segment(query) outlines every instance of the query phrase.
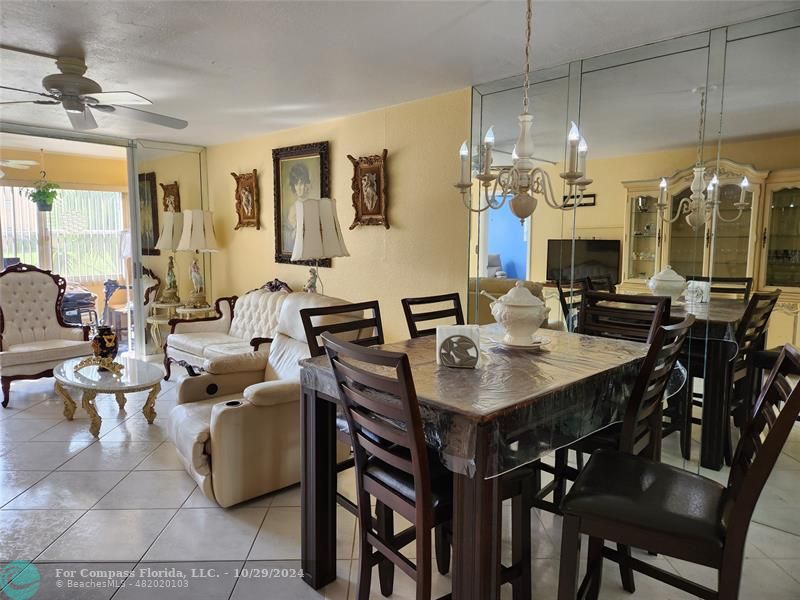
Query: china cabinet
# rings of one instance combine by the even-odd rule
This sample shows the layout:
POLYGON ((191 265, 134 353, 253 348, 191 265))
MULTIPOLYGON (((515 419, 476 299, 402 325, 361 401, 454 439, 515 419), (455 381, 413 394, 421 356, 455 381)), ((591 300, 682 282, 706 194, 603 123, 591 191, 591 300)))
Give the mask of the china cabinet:
MULTIPOLYGON (((623 251, 624 260, 623 285, 629 288, 639 288, 654 274, 669 266, 682 276, 696 275, 734 277, 754 276, 757 268, 757 247, 759 243, 759 227, 758 216, 762 206, 768 172, 722 158, 718 163, 709 163, 706 170, 706 182, 717 172, 719 180, 719 211, 721 218, 715 218, 712 225, 702 227, 695 231, 687 222, 683 213, 672 224, 660 218, 657 206, 659 195, 659 179, 622 182, 627 191, 627 201, 623 251), (746 175, 750 185, 744 193, 749 205, 738 218, 739 210, 732 205, 740 199, 742 189, 739 184, 746 175)), ((670 214, 664 216, 670 219, 677 214, 681 201, 691 195, 692 167, 688 167, 667 178, 667 195, 670 214)), ((800 271, 800 252, 798 252, 798 268, 800 271)))
POLYGON ((761 255, 758 282, 760 289, 772 289, 779 288, 791 295, 800 295, 800 169, 788 169, 771 172, 766 184, 765 203, 759 243, 761 255))

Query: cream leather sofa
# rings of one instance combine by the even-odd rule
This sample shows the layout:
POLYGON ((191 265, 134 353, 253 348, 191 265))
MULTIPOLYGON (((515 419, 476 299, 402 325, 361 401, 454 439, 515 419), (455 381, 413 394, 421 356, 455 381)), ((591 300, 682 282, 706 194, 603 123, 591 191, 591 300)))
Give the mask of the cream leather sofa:
POLYGON ((184 365, 192 375, 196 369, 219 374, 235 372, 231 370, 263 372, 267 363, 268 346, 257 342, 274 337, 282 304, 287 295, 286 291, 271 292, 263 288, 251 291, 238 298, 234 297, 218 299, 215 304, 218 316, 214 318, 195 320, 176 320, 164 345, 166 380, 170 378, 172 362, 184 365))
POLYGON ((88 326, 70 325, 64 322, 60 310, 67 283, 63 277, 27 264, 17 263, 0 272, 0 376, 2 380, 2 406, 6 407, 9 403, 10 387, 13 380, 32 379, 52 376, 52 369, 65 359, 91 355, 92 348, 88 338, 88 326))
POLYGON ((284 295, 274 339, 269 346, 267 367, 260 371, 238 370, 237 363, 243 359, 234 355, 216 359, 220 373, 205 373, 198 376, 185 378, 178 386, 178 403, 169 416, 168 435, 175 445, 180 459, 205 496, 225 508, 298 482, 300 478, 300 360, 310 355, 299 313, 300 309, 345 304, 344 300, 308 293, 298 292, 284 295))

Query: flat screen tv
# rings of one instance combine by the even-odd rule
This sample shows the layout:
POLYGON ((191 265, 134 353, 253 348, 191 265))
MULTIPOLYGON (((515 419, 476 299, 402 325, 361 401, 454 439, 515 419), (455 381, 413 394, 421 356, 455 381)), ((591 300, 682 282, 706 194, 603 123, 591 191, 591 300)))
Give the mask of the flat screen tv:
MULTIPOLYGON (((615 284, 620 282, 620 240, 576 239, 575 244, 574 269, 574 279, 607 275, 615 284)), ((567 281, 571 279, 572 247, 573 240, 569 239, 550 239, 548 242, 546 278, 550 281, 567 281)))

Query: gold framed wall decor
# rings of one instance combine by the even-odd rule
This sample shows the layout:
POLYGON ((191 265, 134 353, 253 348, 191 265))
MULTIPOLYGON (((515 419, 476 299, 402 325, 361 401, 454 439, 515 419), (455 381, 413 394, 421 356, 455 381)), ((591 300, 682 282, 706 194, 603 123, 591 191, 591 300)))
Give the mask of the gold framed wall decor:
POLYGON ((383 225, 387 230, 389 226, 387 214, 386 169, 387 149, 383 149, 382 154, 356 158, 351 155, 346 156, 354 166, 354 174, 352 180, 352 188, 353 192, 352 201, 355 214, 354 220, 349 229, 353 229, 359 225, 383 225))
POLYGON ((235 199, 235 208, 237 216, 237 223, 234 229, 237 230, 243 227, 255 227, 258 231, 260 228, 260 223, 259 219, 260 207, 259 191, 257 174, 257 170, 255 169, 249 173, 238 174, 233 172, 231 174, 236 182, 235 199))

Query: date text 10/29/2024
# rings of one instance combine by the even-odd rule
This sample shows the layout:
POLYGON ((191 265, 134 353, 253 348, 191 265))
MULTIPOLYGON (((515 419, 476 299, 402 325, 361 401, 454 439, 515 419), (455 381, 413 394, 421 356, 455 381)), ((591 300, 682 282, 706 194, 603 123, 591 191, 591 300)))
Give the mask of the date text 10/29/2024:
POLYGON ((274 578, 300 578, 304 575, 302 569, 284 568, 245 568, 239 567, 228 570, 194 567, 186 569, 171 568, 153 568, 145 566, 130 570, 85 568, 77 569, 56 569, 55 575, 57 579, 74 580, 74 587, 84 587, 90 580, 111 580, 124 581, 128 579, 127 583, 133 583, 132 579, 155 581, 203 579, 233 576, 235 578, 261 578, 265 579, 274 578))

